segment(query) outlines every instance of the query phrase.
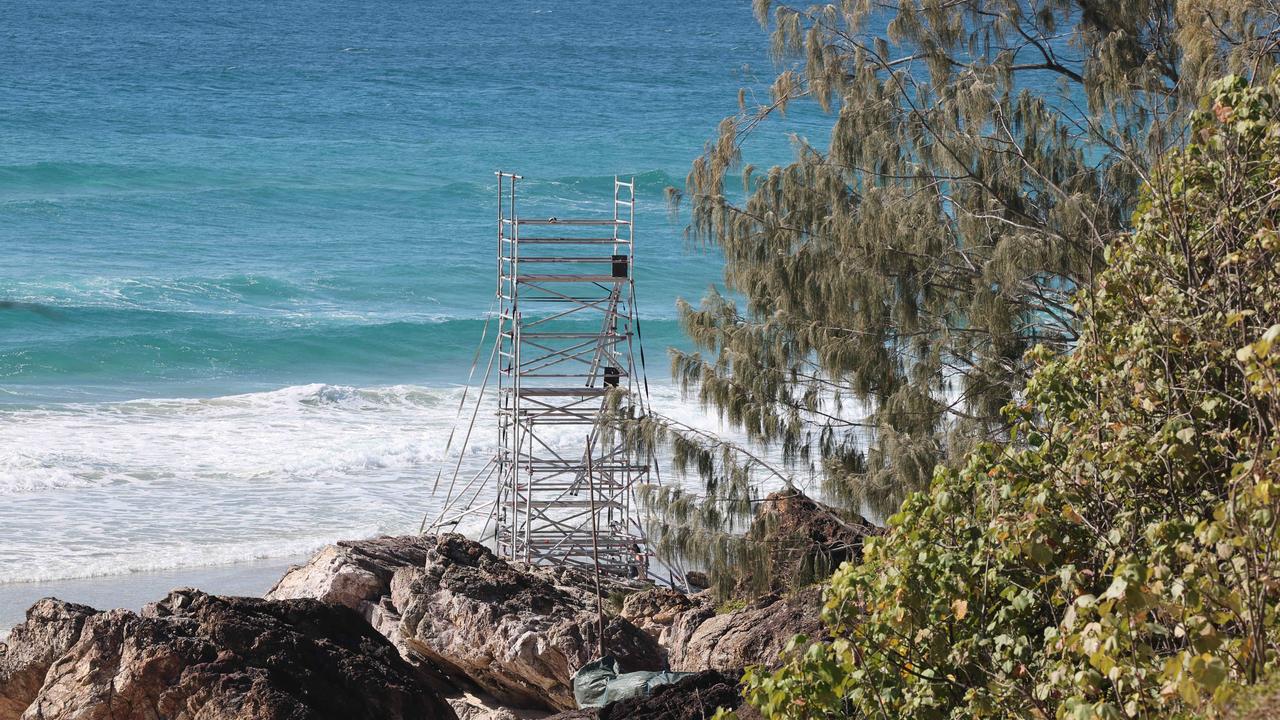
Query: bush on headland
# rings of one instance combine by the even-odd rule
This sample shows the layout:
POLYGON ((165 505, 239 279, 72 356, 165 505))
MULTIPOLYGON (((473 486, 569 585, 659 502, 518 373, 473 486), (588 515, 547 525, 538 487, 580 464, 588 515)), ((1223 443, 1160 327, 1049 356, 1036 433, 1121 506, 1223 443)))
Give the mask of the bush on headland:
POLYGON ((1038 368, 1023 397, 1008 408, 1013 429, 1007 443, 981 445, 960 469, 938 468, 929 491, 908 497, 883 537, 867 539, 862 564, 844 564, 832 578, 823 615, 834 640, 799 644, 782 669, 747 672, 748 699, 769 717, 1010 718, 1103 718, 1212 715, 1241 702, 1242 688, 1264 682, 1280 661, 1280 384, 1280 80, 1255 85, 1233 76, 1216 83, 1207 105, 1196 115, 1188 146, 1153 171, 1131 235, 1110 248, 1106 268, 1077 300, 1085 323, 1080 343, 1068 357, 1032 350, 1038 368))

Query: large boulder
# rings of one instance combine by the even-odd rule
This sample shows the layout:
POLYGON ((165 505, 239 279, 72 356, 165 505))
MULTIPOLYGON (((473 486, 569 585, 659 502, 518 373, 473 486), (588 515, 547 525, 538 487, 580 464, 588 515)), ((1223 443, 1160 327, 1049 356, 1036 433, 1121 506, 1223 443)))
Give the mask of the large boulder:
MULTIPOLYGON (((324 602, 346 606, 358 612, 380 633, 387 637, 408 658, 412 660, 400 637, 400 615, 392 600, 392 584, 397 570, 423 568, 428 550, 436 545, 434 536, 381 536, 365 540, 342 541, 323 547, 304 564, 291 567, 265 596, 269 599, 315 598, 324 602)), ((447 692, 448 681, 434 668, 424 665, 435 686, 443 692, 447 692)))
MULTIPOLYGON (((395 648, 349 609, 312 600, 267 601, 262 599, 219 597, 192 590, 178 590, 139 613, 119 610, 84 615, 75 641, 48 666, 40 689, 20 717, 26 720, 243 720, 299 718, 368 719, 455 719, 455 713, 398 654, 395 648)), ((6 660, 14 651, 33 654, 24 638, 49 637, 29 620, 22 635, 15 630, 6 660)), ((0 720, 19 717, 0 714, 0 720)))
POLYGON ((658 643, 665 659, 671 643, 671 629, 681 615, 697 606, 698 602, 683 593, 671 589, 657 587, 633 593, 626 596, 619 614, 648 634, 658 643))
POLYGON ((748 578, 739 578, 739 595, 753 595, 757 591, 780 591, 826 580, 839 565, 845 561, 860 562, 863 537, 880 534, 884 531, 857 514, 820 503, 795 490, 783 490, 768 495, 753 519, 747 537, 769 549, 770 587, 755 587, 748 578))
POLYGON ((682 613, 669 630, 669 659, 671 669, 676 671, 729 670, 755 665, 772 666, 777 664, 784 649, 793 637, 801 634, 813 639, 821 636, 826 630, 819 618, 822 603, 821 590, 817 587, 810 587, 786 596, 775 594, 758 598, 743 608, 718 614, 708 601, 682 613))
POLYGON ((424 567, 399 569, 392 581, 392 602, 402 618, 399 630, 402 642, 412 652, 450 673, 473 681, 505 705, 556 710, 573 708, 572 676, 578 668, 605 653, 617 658, 625 671, 662 669, 663 657, 656 641, 623 617, 605 617, 602 639, 590 575, 570 568, 544 569, 513 565, 500 559, 485 546, 458 535, 443 535, 429 549, 424 567))
POLYGON ((11 632, 8 645, 0 644, 0 720, 12 720, 18 718, 35 699, 44 683, 46 674, 52 664, 76 642, 86 619, 98 612, 91 607, 64 602, 46 597, 27 610, 25 622, 15 627, 11 632))
MULTIPOLYGON (((459 535, 413 537, 383 537, 325 547, 303 565, 292 568, 268 594, 269 598, 311 597, 357 609, 374 628, 393 642, 407 660, 420 667, 449 698, 461 717, 496 717, 508 711, 525 716, 572 706, 571 677, 578 667, 597 657, 599 646, 593 576, 572 567, 532 567, 504 562, 485 547, 459 535)), ((654 635, 651 639, 625 619, 607 618, 604 630, 606 650, 618 656, 629 669, 658 669, 666 656, 654 635)))
POLYGON ((435 544, 432 536, 382 536, 362 541, 341 541, 323 548, 304 564, 291 567, 266 595, 268 599, 314 598, 329 603, 339 604, 360 611, 366 603, 376 603, 381 597, 389 595, 391 580, 396 570, 405 567, 421 567, 425 564, 427 552, 435 544))

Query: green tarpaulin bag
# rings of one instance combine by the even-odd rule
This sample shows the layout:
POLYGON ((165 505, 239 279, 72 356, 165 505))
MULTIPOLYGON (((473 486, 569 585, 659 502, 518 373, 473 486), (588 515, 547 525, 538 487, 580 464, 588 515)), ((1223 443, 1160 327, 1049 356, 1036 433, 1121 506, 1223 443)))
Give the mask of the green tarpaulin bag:
POLYGON ((653 690, 661 686, 673 683, 683 678, 695 674, 690 672, 648 671, 621 673, 617 660, 609 655, 583 666, 573 677, 573 686, 575 699, 579 708, 597 708, 619 700, 651 694, 653 690))

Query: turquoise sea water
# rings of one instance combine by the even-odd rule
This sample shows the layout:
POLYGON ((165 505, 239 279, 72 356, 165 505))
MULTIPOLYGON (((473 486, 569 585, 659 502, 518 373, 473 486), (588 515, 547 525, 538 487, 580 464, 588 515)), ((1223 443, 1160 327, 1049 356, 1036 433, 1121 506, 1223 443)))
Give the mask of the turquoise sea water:
POLYGON ((523 172, 529 213, 543 205, 605 211, 614 173, 638 176, 641 196, 641 276, 652 333, 665 332, 675 294, 697 295, 716 272, 713 259, 687 254, 662 205, 661 188, 677 183, 720 117, 733 110, 741 63, 762 60, 764 40, 745 3, 676 4, 451 3, 383 2, 320 7, 313 3, 22 3, 0 30, 0 254, 0 297, 12 303, 0 317, 0 376, 9 402, 120 399, 160 394, 266 389, 318 380, 358 383, 420 381, 425 373, 448 378, 472 346, 492 290, 493 169, 523 172))
MULTIPOLYGON (((525 213, 608 213, 614 173, 638 179, 638 289, 652 376, 666 373, 662 347, 680 341, 672 307, 676 296, 695 298, 720 274, 715 254, 691 251, 663 201, 662 188, 678 183, 721 117, 735 110, 737 87, 753 82, 745 64, 768 76, 767 39, 751 17, 750 2, 442 3, 400 0, 355 3, 15 0, 0 24, 0 584, 291 556, 333 539, 414 529, 430 503, 422 485, 434 473, 493 291, 494 169, 520 171, 525 213)), ((763 133, 752 149, 757 162, 785 160, 789 142, 779 133, 763 133)), ((669 387, 658 387, 659 399, 692 416, 669 387)))

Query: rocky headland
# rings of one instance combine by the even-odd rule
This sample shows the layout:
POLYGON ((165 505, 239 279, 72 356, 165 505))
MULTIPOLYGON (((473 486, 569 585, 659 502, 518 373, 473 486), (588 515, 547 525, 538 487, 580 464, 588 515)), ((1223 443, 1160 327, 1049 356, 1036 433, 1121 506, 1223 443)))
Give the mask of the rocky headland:
MULTIPOLYGON (((597 614, 593 577, 577 569, 531 567, 498 559, 487 547, 458 535, 389 537, 333 544, 287 572, 265 598, 219 597, 184 588, 136 613, 123 610, 100 611, 54 599, 40 600, 0 648, 0 720, 238 720, 316 718, 511 720, 518 718, 699 718, 742 705, 736 682, 744 666, 776 664, 785 645, 795 635, 819 636, 820 588, 778 592, 734 604, 732 612, 714 603, 708 591, 689 595, 665 588, 608 587, 612 602, 602 624, 597 614), (616 658, 623 672, 666 669, 695 673, 646 696, 619 701, 598 709, 577 709, 573 692, 573 673, 600 655, 600 649, 616 658)), ((851 544, 847 526, 839 525, 831 544, 844 553, 851 544)), ((779 524, 821 545, 812 527, 779 524)), ((787 505, 814 514, 804 502, 787 505)))

